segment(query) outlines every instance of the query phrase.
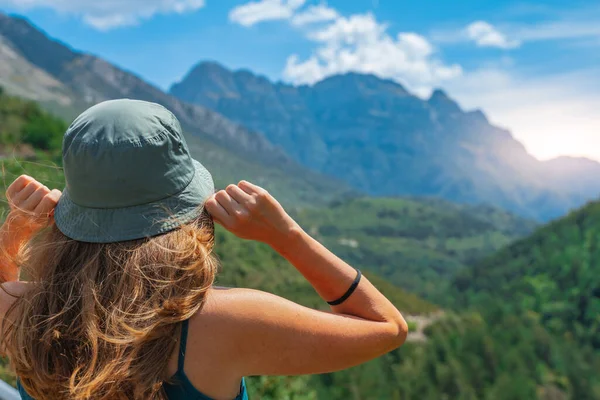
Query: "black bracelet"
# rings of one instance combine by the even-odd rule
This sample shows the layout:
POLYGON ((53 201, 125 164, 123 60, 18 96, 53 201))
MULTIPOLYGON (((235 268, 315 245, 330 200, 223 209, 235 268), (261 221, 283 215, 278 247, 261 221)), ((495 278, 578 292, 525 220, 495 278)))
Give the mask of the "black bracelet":
POLYGON ((333 306, 338 305, 342 303, 350 297, 356 289, 361 279, 362 274, 360 270, 357 269, 357 274, 352 284, 345 294, 340 297, 339 299, 329 302, 327 302, 328 304, 333 306))

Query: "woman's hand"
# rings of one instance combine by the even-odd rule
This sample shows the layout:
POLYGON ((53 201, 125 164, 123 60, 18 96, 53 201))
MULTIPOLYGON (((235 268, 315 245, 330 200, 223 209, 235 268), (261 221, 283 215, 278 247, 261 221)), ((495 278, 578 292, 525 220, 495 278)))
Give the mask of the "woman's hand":
POLYGON ((264 189, 248 182, 242 181, 237 185, 229 185, 226 189, 218 192, 206 201, 205 206, 216 222, 220 224, 240 238, 259 241, 274 246, 280 245, 296 231, 300 229, 298 224, 288 215, 280 204, 264 189))
POLYGON ((32 235, 52 222, 54 210, 62 193, 58 189, 51 190, 31 177, 26 175, 21 175, 10 185, 6 192, 6 197, 10 207, 10 212, 5 223, 5 228, 13 235, 19 236, 32 235))
POLYGON ((17 281, 19 276, 18 266, 14 262, 14 257, 18 252, 21 245, 31 239, 34 234, 51 223, 53 219, 54 209, 61 195, 59 190, 51 190, 30 176, 21 175, 10 185, 6 192, 6 197, 10 207, 10 211, 0 231, 0 282, 17 281))

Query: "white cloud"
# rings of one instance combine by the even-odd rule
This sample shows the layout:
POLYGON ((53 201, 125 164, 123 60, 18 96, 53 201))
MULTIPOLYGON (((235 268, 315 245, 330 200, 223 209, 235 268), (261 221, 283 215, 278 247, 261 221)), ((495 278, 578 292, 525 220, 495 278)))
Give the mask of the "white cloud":
POLYGON ((536 41, 549 40, 570 39, 595 37, 600 38, 600 25, 597 21, 556 21, 537 24, 534 26, 514 26, 511 28, 515 31, 515 36, 520 38, 523 41, 536 41))
POLYGON ((325 4, 320 4, 311 6, 304 11, 297 14, 293 16, 292 20, 292 24, 296 26, 302 26, 314 23, 331 21, 337 19, 339 16, 338 12, 333 8, 329 7, 325 4))
POLYGON ((510 15, 516 15, 520 21, 524 15, 534 14, 536 18, 535 22, 505 22, 493 25, 485 21, 476 21, 465 27, 461 28, 457 27, 432 31, 429 36, 437 44, 452 44, 470 41, 474 41, 480 45, 495 46, 505 48, 517 47, 522 43, 571 39, 580 39, 579 41, 571 40, 570 45, 577 45, 582 40, 590 42, 596 39, 600 39, 600 6, 596 5, 581 8, 565 9, 558 11, 547 6, 531 5, 524 4, 512 8, 510 15), (510 32, 509 38, 504 32, 510 32))
POLYGON ((260 22, 274 20, 288 20, 294 15, 295 11, 303 6, 306 0, 259 0, 261 1, 250 2, 236 7, 230 11, 229 16, 230 21, 235 22, 243 26, 249 27, 260 22))
POLYGON ((422 94, 426 93, 434 86, 445 80, 457 77, 462 73, 461 67, 455 64, 447 65, 435 57, 435 49, 424 37, 414 33, 400 33, 394 38, 387 33, 387 26, 378 22, 371 13, 353 15, 349 17, 339 17, 332 23, 325 27, 309 32, 308 38, 318 44, 312 54, 305 60, 300 60, 299 56, 294 54, 289 57, 284 71, 284 78, 298 84, 311 84, 331 75, 349 72, 371 73, 381 77, 394 79, 403 83, 416 92, 422 94))
POLYGON ((283 74, 285 79, 296 84, 312 84, 329 76, 349 72, 370 73, 385 78, 398 80, 417 93, 424 95, 430 91, 432 86, 460 75, 463 69, 457 64, 447 65, 435 56, 435 49, 427 39, 415 33, 401 32, 394 37, 389 34, 387 25, 379 22, 371 13, 352 15, 348 17, 341 16, 338 11, 322 3, 304 8, 305 0, 262 0, 245 4, 230 11, 230 19, 244 26, 250 26, 268 20, 287 20, 294 26, 305 29, 306 37, 316 44, 311 55, 302 60, 299 55, 293 54, 288 57, 283 74))
POLYGON ((83 18, 86 23, 100 30, 106 30, 117 27, 137 24, 140 20, 149 18, 157 14, 179 13, 180 14, 195 11, 205 6, 205 0, 146 0, 142 1, 136 0, 0 0, 0 6, 5 5, 19 9, 45 8, 52 9, 60 13, 76 15, 83 18))
POLYGON ((465 32, 468 38, 476 43, 480 47, 496 47, 504 49, 511 49, 519 46, 520 42, 516 40, 510 40, 493 26, 487 22, 483 21, 476 21, 466 27, 465 32))
POLYGON ((596 2, 589 2, 587 6, 569 7, 560 9, 556 9, 546 6, 546 12, 542 12, 543 19, 532 23, 509 23, 504 25, 512 34, 516 38, 522 41, 534 41, 591 38, 600 38, 600 25, 598 22, 600 18, 600 3, 596 2))

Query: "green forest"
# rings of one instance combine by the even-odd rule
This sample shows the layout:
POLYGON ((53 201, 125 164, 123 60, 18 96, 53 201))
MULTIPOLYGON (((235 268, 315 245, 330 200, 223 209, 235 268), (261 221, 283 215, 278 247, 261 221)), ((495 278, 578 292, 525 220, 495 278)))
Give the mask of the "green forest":
MULTIPOLYGON (((600 399, 600 216, 600 203, 593 203, 547 226, 537 227, 535 223, 489 207, 458 205, 434 199, 400 198, 377 199, 347 196, 314 209, 285 201, 303 227, 346 260, 363 269, 371 281, 384 292, 407 317, 412 334, 423 329, 425 337, 413 336, 399 349, 364 365, 332 374, 295 377, 253 377, 248 380, 251 399, 415 399, 582 400, 600 399)), ((26 172, 50 187, 63 188, 64 179, 60 165, 60 140, 67 123, 50 115, 34 103, 0 94, 0 136, 3 190, 17 175, 26 172)), ((297 272, 266 245, 239 239, 218 228, 216 251, 222 262, 218 285, 249 287, 269 291, 306 305, 321 308, 326 306, 297 272)), ((10 382, 14 382, 5 364, 0 377, 10 382)))

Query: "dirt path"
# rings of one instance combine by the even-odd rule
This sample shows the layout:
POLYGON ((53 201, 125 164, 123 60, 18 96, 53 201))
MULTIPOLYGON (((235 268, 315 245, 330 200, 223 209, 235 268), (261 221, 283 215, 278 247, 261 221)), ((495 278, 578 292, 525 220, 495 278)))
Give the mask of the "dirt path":
POLYGON ((407 341, 416 342, 424 342, 428 339, 424 333, 424 329, 444 316, 444 311, 440 311, 432 314, 424 315, 403 315, 408 324, 412 323, 416 324, 416 331, 410 331, 407 338, 407 341))

